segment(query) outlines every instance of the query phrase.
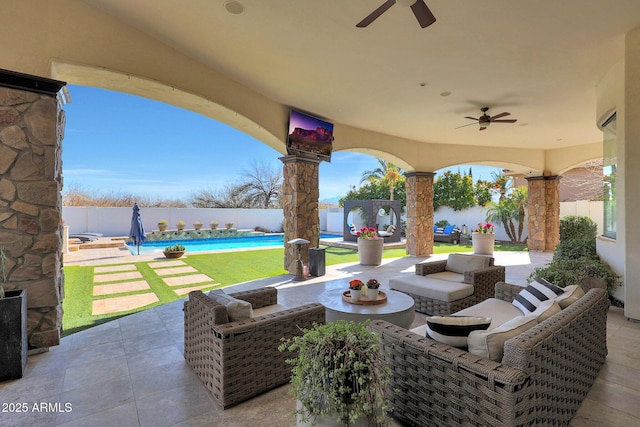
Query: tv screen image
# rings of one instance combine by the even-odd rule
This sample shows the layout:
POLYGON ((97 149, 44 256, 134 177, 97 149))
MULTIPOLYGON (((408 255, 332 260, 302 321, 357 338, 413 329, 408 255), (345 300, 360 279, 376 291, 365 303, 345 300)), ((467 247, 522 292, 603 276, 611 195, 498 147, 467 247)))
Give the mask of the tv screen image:
POLYGON ((315 158, 322 160, 330 161, 332 149, 333 133, 333 124, 297 111, 291 110, 290 114, 289 129, 287 143, 287 148, 289 154, 315 158))

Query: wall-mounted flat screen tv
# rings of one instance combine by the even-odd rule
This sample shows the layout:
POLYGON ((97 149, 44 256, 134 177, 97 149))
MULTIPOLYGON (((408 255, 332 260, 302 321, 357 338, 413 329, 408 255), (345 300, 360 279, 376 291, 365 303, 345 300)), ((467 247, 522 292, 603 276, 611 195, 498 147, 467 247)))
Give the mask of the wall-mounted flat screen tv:
POLYGON ((333 124, 309 115, 291 109, 287 142, 287 148, 288 154, 317 159, 330 162, 331 158, 333 137, 333 124))

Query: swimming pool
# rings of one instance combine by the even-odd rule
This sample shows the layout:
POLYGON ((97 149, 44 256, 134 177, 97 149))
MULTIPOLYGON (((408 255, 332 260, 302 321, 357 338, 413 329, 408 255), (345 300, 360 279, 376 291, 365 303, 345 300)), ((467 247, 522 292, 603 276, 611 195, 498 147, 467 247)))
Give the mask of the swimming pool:
MULTIPOLYGON (((157 253, 160 254, 166 247, 178 244, 185 246, 187 252, 193 252, 210 251, 232 249, 246 249, 266 247, 282 247, 284 244, 284 234, 269 234, 265 235, 248 237, 237 237, 206 239, 188 240, 176 240, 164 241, 144 242, 140 247, 140 255, 157 253)), ((138 248, 127 241, 127 247, 132 254, 138 254, 138 248)), ((333 238, 342 236, 333 234, 321 233, 321 238, 333 238)))

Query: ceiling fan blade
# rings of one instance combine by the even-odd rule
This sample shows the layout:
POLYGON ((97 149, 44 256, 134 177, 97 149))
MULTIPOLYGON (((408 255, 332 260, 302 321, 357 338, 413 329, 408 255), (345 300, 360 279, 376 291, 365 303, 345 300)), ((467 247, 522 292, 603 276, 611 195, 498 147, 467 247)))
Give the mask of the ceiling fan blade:
POLYGON ((478 121, 480 119, 471 117, 468 116, 463 117, 465 118, 478 121))
POLYGON ((496 119, 510 115, 510 113, 506 112, 502 112, 504 113, 501 113, 491 117, 490 119, 492 122, 495 118, 496 119))
POLYGON ((417 20, 422 28, 425 28, 432 24, 436 21, 435 17, 427 6, 424 2, 424 0, 417 0, 411 7, 412 10, 417 20))
POLYGON ((469 123, 471 124, 467 124, 465 125, 459 126, 453 129, 456 129, 469 126, 473 125, 477 125, 477 123, 469 123))
POLYGON ((370 24, 385 12, 392 6, 396 3, 396 0, 388 0, 369 15, 356 25, 356 27, 362 28, 366 27, 370 24))
POLYGON ((502 120, 491 120, 491 123, 514 123, 518 120, 516 119, 506 119, 502 120))

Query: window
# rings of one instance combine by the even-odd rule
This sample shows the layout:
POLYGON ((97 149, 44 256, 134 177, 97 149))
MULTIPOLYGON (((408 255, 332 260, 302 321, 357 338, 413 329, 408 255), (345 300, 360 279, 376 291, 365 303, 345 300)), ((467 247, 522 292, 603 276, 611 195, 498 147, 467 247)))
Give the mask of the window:
POLYGON ((615 239, 616 237, 616 218, 617 214, 616 201, 617 160, 617 148, 616 113, 615 113, 605 121, 602 126, 603 134, 603 202, 604 236, 615 239))

